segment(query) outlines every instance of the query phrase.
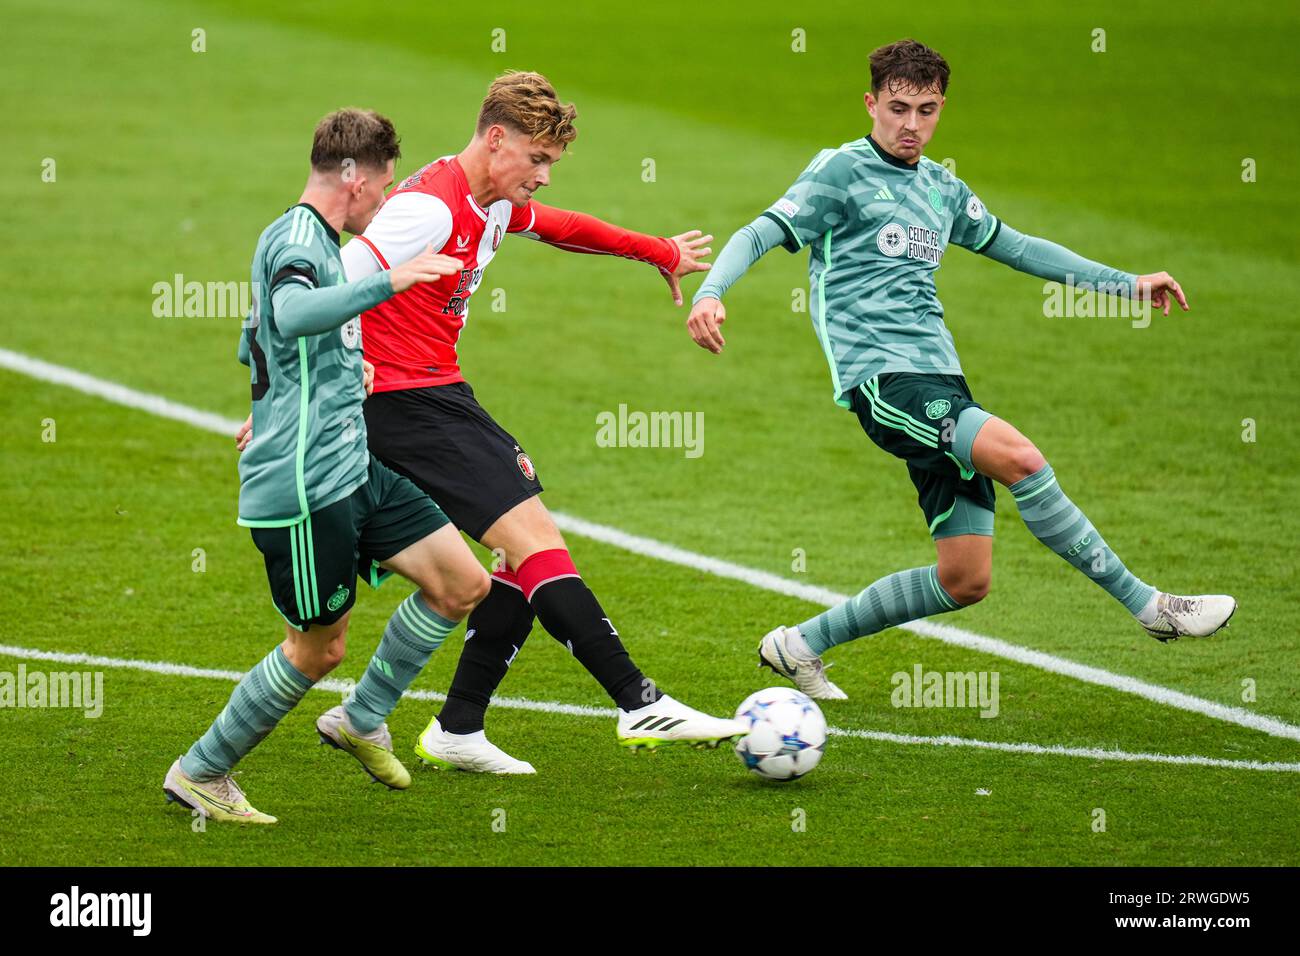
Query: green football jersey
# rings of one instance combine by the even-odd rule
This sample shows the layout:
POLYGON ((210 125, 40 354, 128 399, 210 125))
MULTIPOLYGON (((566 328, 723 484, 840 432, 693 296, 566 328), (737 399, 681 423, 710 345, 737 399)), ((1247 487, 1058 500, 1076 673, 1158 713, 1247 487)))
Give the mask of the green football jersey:
POLYGON ((810 310, 815 331, 830 367, 836 403, 848 407, 846 393, 877 374, 889 371, 962 375, 953 339, 943 321, 943 309, 936 294, 934 275, 950 242, 978 252, 987 246, 998 232, 999 222, 961 180, 928 158, 911 165, 885 152, 868 136, 819 154, 783 196, 764 213, 781 225, 789 252, 810 247, 810 310))
POLYGON ((242 334, 238 357, 251 367, 253 439, 239 458, 239 524, 251 527, 287 526, 348 495, 367 480, 369 459, 362 406, 364 399, 360 322, 356 316, 339 327, 316 335, 286 336, 277 331, 272 294, 283 282, 296 282, 313 289, 345 282, 337 234, 310 205, 300 204, 288 210, 261 234, 252 262, 253 308, 242 334))

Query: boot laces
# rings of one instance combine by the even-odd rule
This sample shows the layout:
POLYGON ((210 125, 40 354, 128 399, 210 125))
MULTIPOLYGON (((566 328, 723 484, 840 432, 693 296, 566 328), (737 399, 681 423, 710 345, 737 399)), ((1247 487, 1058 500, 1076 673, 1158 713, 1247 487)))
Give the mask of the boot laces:
POLYGON ((1202 602, 1198 599, 1187 598, 1171 595, 1166 595, 1165 610, 1170 613, 1178 615, 1190 615, 1198 613, 1202 602))

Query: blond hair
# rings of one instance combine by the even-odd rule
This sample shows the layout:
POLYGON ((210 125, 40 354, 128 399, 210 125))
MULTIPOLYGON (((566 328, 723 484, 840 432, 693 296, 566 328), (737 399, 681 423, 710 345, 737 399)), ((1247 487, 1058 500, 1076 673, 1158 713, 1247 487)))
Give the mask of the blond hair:
POLYGON ((543 75, 533 72, 508 71, 492 82, 480 110, 476 130, 479 135, 492 125, 500 124, 529 135, 534 142, 545 141, 565 147, 578 136, 574 124, 577 109, 571 104, 561 104, 554 88, 543 75))

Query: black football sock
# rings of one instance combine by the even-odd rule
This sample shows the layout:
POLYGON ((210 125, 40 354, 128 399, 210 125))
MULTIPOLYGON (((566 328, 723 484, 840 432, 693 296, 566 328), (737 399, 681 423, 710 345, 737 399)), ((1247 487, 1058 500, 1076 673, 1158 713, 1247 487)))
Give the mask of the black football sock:
POLYGON ((567 551, 561 548, 537 553, 522 562, 517 573, 520 584, 538 619, 550 634, 567 647, 573 655, 595 678, 618 707, 626 711, 636 710, 658 700, 663 695, 639 670, 622 644, 614 627, 597 600, 578 574, 567 551))
POLYGON ((467 636, 446 701, 438 716, 443 731, 458 734, 468 734, 484 729, 484 717, 491 696, 504 678, 511 663, 522 647, 532 628, 534 613, 512 573, 504 569, 493 573, 489 595, 472 610, 467 622, 467 636))

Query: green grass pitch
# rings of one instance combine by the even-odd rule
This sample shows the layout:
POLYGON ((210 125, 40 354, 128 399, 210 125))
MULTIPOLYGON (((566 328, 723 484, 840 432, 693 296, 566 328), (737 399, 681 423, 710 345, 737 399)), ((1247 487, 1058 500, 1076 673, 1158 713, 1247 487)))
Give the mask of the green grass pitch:
MULTIPOLYGON (((951 160, 988 206, 1016 227, 1129 271, 1170 270, 1188 291, 1193 312, 1138 328, 1119 318, 1044 318, 1042 282, 953 248, 937 282, 975 397, 1035 439, 1076 501, 1136 573, 1171 591, 1234 593, 1241 605, 1231 629, 1209 641, 1156 644, 1110 599, 1031 538, 1002 492, 992 595, 941 623, 1300 726, 1300 639, 1296 632, 1297 302, 1297 15, 1293 7, 1245 0, 1184 6, 1019 4, 1005 12, 947 2, 879 10, 856 4, 727 4, 385 5, 383 19, 347 2, 6 3, 0 193, 7 224, 0 347, 234 419, 247 414, 247 376, 234 359, 239 318, 156 317, 155 282, 244 280, 258 231, 299 196, 313 124, 338 105, 371 106, 391 116, 403 137, 402 173, 464 146, 486 84, 506 67, 542 70, 578 108, 580 136, 540 199, 660 235, 701 227, 722 241, 782 193, 815 151, 864 134, 868 51, 909 34, 941 50, 954 72, 930 157, 951 160)), ((311 723, 338 695, 315 691, 239 768, 251 801, 282 820, 272 829, 192 828, 187 814, 162 802, 161 777, 229 697, 231 681, 105 666, 102 717, 67 709, 0 709, 0 865, 174 864, 938 864, 1300 864, 1299 741, 896 629, 832 652, 833 676, 852 698, 823 707, 832 726, 887 734, 1215 758, 1233 766, 1176 765, 835 735, 814 774, 783 788, 751 779, 728 751, 621 752, 611 719, 502 706, 488 714, 492 738, 540 771, 526 780, 421 771, 404 794, 373 786, 347 757, 317 745, 311 723), (891 706, 891 675, 915 667, 998 672, 1000 712, 891 706)), ((694 346, 653 269, 512 240, 490 269, 462 341, 462 360, 482 403, 529 448, 555 510, 800 582, 851 593, 883 574, 933 560, 907 474, 831 403, 823 358, 793 291, 806 285, 806 258, 773 251, 728 295, 727 352, 715 358, 694 346), (618 409, 704 412, 705 453, 597 446, 596 415, 618 409)), ((236 519, 235 453, 229 439, 11 371, 0 371, 1 670, 76 668, 14 656, 16 647, 242 672, 280 639, 259 556, 236 519)), ((754 669, 758 636, 818 606, 570 534, 573 555, 646 673, 695 706, 723 713, 774 678, 754 669)), ((596 684, 539 628, 516 661, 501 693, 536 702, 608 707, 596 684)), ((357 678, 406 585, 360 593, 340 678, 357 678)), ((407 699, 389 721, 404 758, 435 704, 407 699)), ((455 634, 414 686, 445 691, 461 644, 455 634)))

